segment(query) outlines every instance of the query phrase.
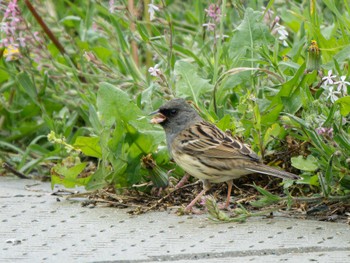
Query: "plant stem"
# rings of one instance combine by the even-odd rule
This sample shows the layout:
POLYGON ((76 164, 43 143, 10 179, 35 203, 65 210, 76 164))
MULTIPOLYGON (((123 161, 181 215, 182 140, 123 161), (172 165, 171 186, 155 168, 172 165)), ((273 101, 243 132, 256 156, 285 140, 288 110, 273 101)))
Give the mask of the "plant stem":
MULTIPOLYGON (((132 34, 134 34, 136 29, 135 23, 134 20, 135 15, 134 6, 134 0, 128 0, 128 8, 130 15, 130 30, 132 34)), ((133 38, 131 41, 131 54, 136 66, 139 67, 138 54, 138 49, 136 41, 133 38)))

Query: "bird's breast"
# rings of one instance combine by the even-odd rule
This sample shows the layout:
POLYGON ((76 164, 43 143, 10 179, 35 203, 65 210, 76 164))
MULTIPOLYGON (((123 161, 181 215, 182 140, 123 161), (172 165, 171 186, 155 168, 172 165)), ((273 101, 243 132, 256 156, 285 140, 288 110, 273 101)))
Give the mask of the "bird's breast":
POLYGON ((172 151, 172 156, 176 163, 185 171, 191 175, 199 179, 203 180, 205 179, 211 182, 216 183, 225 182, 234 179, 253 172, 251 172, 241 168, 239 165, 235 168, 228 164, 226 166, 225 161, 216 159, 217 160, 208 159, 204 157, 193 155, 186 154, 179 151, 172 151))

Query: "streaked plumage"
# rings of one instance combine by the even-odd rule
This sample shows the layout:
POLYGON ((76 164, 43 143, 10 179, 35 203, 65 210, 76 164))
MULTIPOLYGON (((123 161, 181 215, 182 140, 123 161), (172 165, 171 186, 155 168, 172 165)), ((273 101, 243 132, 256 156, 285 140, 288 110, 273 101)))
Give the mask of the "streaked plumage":
POLYGON ((165 129, 168 148, 171 155, 177 164, 187 172, 197 178, 203 180, 204 190, 187 206, 186 210, 190 210, 195 203, 210 187, 210 182, 214 183, 227 182, 229 189, 226 204, 228 207, 232 185, 232 180, 247 174, 256 173, 266 174, 282 178, 295 179, 299 178, 297 175, 273 168, 262 163, 260 159, 249 147, 249 146, 238 141, 229 136, 214 125, 203 120, 193 108, 182 99, 174 99, 161 106, 157 112, 158 114, 151 122, 160 124, 165 129))

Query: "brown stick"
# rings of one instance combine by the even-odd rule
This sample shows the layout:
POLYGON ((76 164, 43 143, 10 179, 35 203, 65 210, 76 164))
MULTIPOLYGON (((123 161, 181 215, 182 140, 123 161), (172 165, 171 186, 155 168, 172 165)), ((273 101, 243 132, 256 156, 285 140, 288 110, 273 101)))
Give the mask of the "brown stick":
POLYGON ((28 8, 34 17, 47 35, 57 48, 63 56, 64 55, 67 54, 66 53, 64 48, 45 23, 41 17, 37 12, 33 6, 28 0, 24 0, 25 3, 28 8))
POLYGON ((9 171, 17 176, 22 179, 31 179, 28 177, 24 174, 20 172, 15 169, 9 164, 6 162, 5 161, 2 165, 2 166, 5 170, 9 171))

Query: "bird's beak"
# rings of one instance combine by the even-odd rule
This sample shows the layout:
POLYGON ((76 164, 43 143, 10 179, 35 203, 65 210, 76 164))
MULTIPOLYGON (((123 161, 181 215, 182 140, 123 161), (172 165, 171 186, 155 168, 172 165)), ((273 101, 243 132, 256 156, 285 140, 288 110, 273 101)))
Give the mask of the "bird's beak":
POLYGON ((152 118, 150 122, 153 124, 159 124, 165 121, 166 119, 166 117, 162 114, 158 111, 160 110, 157 110, 153 112, 148 115, 156 115, 156 116, 152 118))

